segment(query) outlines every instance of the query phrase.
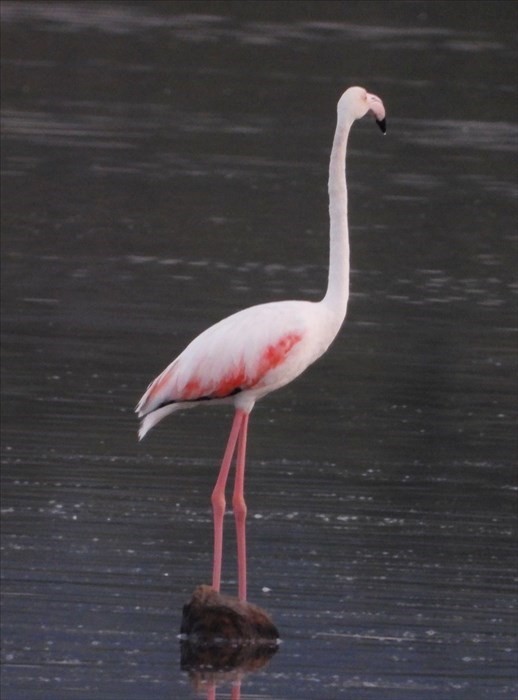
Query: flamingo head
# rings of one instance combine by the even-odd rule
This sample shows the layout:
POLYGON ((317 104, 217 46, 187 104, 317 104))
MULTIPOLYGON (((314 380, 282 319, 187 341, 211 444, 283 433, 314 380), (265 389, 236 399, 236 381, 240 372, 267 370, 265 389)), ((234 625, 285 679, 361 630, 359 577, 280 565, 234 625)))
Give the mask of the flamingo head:
POLYGON ((344 92, 339 101, 337 109, 339 119, 344 118, 351 122, 362 117, 369 112, 372 112, 378 125, 383 133, 386 134, 386 128, 385 109, 382 100, 377 96, 367 92, 364 88, 358 87, 350 87, 344 92))

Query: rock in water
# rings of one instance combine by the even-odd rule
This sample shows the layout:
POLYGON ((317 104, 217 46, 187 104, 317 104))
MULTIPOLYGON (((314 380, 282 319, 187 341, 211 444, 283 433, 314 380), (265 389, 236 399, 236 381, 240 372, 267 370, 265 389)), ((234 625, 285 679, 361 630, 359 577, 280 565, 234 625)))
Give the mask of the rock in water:
POLYGON ((199 689, 216 685, 227 680, 234 682, 239 681, 247 673, 256 671, 265 666, 278 649, 279 637, 277 629, 267 614, 259 607, 219 593, 209 586, 200 584, 194 591, 190 601, 184 606, 181 627, 181 668, 187 671, 194 688, 199 689))
POLYGON ((268 642, 276 644, 279 638, 279 632, 266 612, 257 606, 217 592, 211 587, 207 585, 199 585, 194 591, 190 600, 183 608, 181 628, 181 634, 192 643, 205 645, 220 641, 239 643, 253 643, 268 642))

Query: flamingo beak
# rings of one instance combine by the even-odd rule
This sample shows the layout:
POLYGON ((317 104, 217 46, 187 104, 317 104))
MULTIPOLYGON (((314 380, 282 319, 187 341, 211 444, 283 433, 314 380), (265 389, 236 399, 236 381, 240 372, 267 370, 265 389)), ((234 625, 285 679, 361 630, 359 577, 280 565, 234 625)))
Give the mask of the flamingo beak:
POLYGON ((385 136, 386 132, 386 118, 382 118, 384 119, 376 119, 376 122, 380 129, 385 136))
POLYGON ((370 110, 373 114, 377 123, 383 134, 386 134, 386 126, 385 109, 382 100, 377 96, 372 94, 368 94, 367 97, 370 110))

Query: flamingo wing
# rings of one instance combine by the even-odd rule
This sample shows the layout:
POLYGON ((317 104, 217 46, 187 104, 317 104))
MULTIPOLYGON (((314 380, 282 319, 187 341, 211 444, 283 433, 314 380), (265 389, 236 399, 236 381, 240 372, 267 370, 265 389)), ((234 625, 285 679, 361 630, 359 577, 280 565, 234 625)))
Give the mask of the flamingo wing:
POLYGON ((243 391, 254 390, 262 395, 288 382, 303 371, 314 358, 309 356, 305 349, 308 332, 315 305, 310 302, 293 301, 264 304, 240 311, 210 327, 194 339, 176 359, 150 384, 136 408, 137 414, 147 422, 141 426, 140 437, 168 414, 180 408, 192 406, 203 400, 228 400, 243 391))

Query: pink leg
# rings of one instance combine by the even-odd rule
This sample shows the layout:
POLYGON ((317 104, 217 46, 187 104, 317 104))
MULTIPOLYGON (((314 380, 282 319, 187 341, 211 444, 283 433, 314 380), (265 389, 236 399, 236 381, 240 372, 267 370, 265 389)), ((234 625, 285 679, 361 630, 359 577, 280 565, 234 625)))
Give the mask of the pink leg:
POLYGON ((244 476, 249 413, 242 413, 242 420, 239 435, 235 482, 233 496, 233 507, 236 526, 237 542, 238 576, 238 595, 241 600, 246 601, 247 593, 247 574, 246 551, 246 521, 247 509, 244 497, 244 476))
POLYGON ((223 521, 225 510, 225 488, 234 452, 237 440, 240 433, 244 414, 242 411, 236 410, 232 426, 220 470, 211 498, 213 511, 214 529, 214 544, 213 577, 212 585, 215 590, 219 592, 221 583, 222 555, 223 533, 223 521))

